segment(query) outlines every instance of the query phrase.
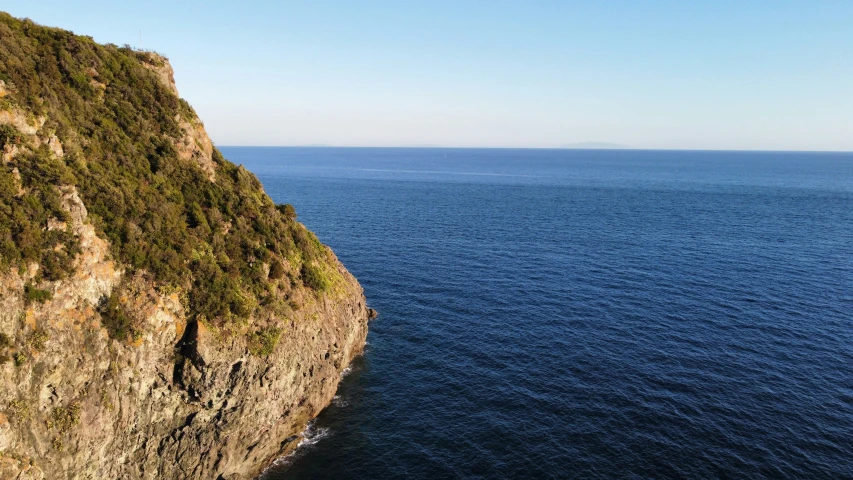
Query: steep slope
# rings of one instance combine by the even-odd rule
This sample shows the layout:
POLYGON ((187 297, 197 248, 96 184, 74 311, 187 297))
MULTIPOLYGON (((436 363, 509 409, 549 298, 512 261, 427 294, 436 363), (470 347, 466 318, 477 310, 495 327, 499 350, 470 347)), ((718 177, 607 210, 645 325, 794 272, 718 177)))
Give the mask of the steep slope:
POLYGON ((277 456, 294 447, 305 424, 332 400, 343 369, 364 346, 368 313, 361 287, 329 250, 299 223, 291 205, 274 205, 252 173, 225 160, 213 146, 192 108, 178 97, 169 63, 157 54, 95 43, 92 39, 0 14, 0 359, 0 478, 250 478, 277 456))

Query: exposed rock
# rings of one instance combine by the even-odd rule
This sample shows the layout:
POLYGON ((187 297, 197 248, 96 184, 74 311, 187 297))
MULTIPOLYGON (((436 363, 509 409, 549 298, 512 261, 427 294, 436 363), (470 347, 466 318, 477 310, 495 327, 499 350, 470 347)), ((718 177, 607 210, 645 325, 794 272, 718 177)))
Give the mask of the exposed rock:
POLYGON ((165 86, 177 96, 179 95, 174 78, 174 72, 173 68, 166 57, 160 55, 154 52, 146 52, 147 57, 147 61, 142 64, 144 66, 155 73, 162 84, 165 86))
MULTIPOLYGON (((0 125, 5 124, 13 126, 20 133, 23 140, 23 145, 6 145, 2 152, 2 162, 6 163, 19 153, 31 149, 28 147, 36 147, 46 143, 50 152, 58 158, 64 158, 64 151, 61 142, 57 136, 52 134, 46 138, 40 138, 39 134, 47 119, 46 117, 29 114, 24 110, 8 105, 6 109, 0 109, 0 125)), ((0 98, 4 97, 8 92, 5 85, 0 87, 0 98)))
POLYGON ((46 118, 42 116, 37 116, 29 115, 24 111, 18 108, 13 107, 5 110, 0 110, 0 124, 8 124, 13 126, 23 134, 30 136, 35 136, 45 123, 46 118))
POLYGON ((20 172, 17 168, 13 168, 12 173, 15 183, 17 187, 17 191, 16 196, 19 197, 25 193, 23 187, 22 180, 20 172))
POLYGON ((51 135, 47 142, 48 147, 53 154, 58 158, 64 158, 64 153, 62 145, 60 141, 56 135, 51 135))
POLYGON ((176 146, 179 158, 183 160, 191 160, 196 162, 207 174, 210 181, 215 181, 215 165, 212 158, 213 150, 213 145, 205 130, 201 121, 196 118, 189 121, 179 117, 178 120, 183 136, 176 146))

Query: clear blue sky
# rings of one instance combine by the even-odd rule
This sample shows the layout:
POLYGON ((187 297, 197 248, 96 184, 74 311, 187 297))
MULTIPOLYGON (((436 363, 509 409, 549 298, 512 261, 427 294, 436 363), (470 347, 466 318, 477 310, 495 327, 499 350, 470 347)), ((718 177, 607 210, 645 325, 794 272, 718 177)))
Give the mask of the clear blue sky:
POLYGON ((853 0, 761 1, 440 1, 132 1, 6 0, 1 7, 13 15, 93 36, 96 40, 157 50, 171 58, 180 92, 197 110, 218 145, 404 145, 555 147, 576 142, 612 142, 643 148, 853 150, 853 0))

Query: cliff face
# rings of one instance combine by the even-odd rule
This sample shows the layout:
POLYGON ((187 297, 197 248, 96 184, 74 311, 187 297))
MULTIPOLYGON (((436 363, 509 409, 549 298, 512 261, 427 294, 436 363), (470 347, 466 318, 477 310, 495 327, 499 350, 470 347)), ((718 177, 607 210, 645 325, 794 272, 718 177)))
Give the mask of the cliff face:
POLYGON ((90 39, 0 15, 0 308, 0 479, 252 478, 273 459, 295 447, 304 425, 332 400, 343 369, 364 347, 368 315, 362 289, 331 252, 294 220, 293 210, 272 204, 252 175, 220 157, 191 108, 178 100, 170 65, 160 56, 95 44, 90 39), (135 104, 127 77, 146 87, 148 94, 135 104), (147 202, 135 210, 125 205, 141 198, 147 202))

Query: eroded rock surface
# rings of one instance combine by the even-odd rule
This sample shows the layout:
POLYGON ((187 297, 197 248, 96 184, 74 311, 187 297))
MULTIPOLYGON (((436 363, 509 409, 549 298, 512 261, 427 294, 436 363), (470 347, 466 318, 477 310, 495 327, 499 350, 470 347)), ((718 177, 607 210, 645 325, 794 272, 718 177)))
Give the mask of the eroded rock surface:
POLYGON ((363 348, 367 329, 368 311, 359 283, 339 264, 345 287, 324 295, 305 294, 304 303, 282 326, 283 333, 270 356, 251 355, 244 335, 217 336, 202 324, 187 323, 178 294, 165 295, 139 273, 128 280, 128 308, 145 320, 143 337, 122 342, 111 339, 102 325, 98 305, 124 277, 123 271, 110 259, 108 245, 86 221, 86 210, 75 191, 69 189, 63 197, 82 245, 74 276, 65 280, 39 284, 53 293, 46 303, 26 302, 23 287, 38 271, 10 272, 0 278, 0 331, 10 340, 4 351, 12 358, 0 367, 0 478, 64 478, 87 479, 120 478, 250 478, 276 457, 294 447, 294 437, 332 400, 342 371, 363 348))

